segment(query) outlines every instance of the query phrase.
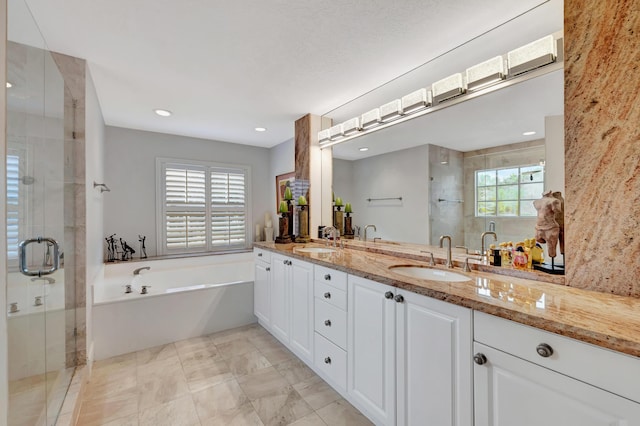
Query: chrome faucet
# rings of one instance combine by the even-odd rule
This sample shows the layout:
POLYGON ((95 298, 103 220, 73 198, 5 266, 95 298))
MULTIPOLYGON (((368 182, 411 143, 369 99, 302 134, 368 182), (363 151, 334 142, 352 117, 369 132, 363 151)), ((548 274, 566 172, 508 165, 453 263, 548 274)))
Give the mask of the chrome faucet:
POLYGON ((363 239, 366 243, 367 239, 367 229, 371 227, 377 232, 377 229, 375 225, 371 224, 364 226, 364 234, 363 239))
POLYGON ((133 271, 133 275, 136 276, 140 275, 140 274, 142 270, 149 270, 152 268, 148 267, 140 267, 142 268, 138 268, 133 271))
POLYGON ((495 232, 491 231, 487 231, 482 233, 481 238, 481 257, 484 259, 486 255, 485 246, 485 236, 488 235, 493 235, 494 239, 494 241, 497 241, 497 235, 495 232))
POLYGON ((447 260, 446 261, 445 266, 448 268, 452 268, 454 267, 452 261, 452 246, 451 237, 447 235, 443 235, 442 237, 441 235, 439 242, 440 242, 439 247, 443 249, 443 242, 445 239, 448 240, 447 260))
POLYGON ((326 240, 325 244, 328 245, 329 239, 327 238, 333 238, 333 246, 336 247, 337 240, 339 237, 339 232, 335 227, 331 226, 326 226, 328 227, 323 228, 323 235, 326 240))

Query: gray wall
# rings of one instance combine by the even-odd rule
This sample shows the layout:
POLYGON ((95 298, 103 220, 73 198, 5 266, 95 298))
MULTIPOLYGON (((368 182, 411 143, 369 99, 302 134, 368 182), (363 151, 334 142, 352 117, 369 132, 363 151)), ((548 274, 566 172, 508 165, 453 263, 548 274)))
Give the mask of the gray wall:
POLYGON ((353 225, 363 228, 367 224, 374 224, 377 228, 377 232, 369 231, 369 238, 378 237, 387 240, 425 244, 429 243, 429 172, 428 145, 407 149, 354 161, 334 161, 334 177, 333 186, 336 197, 341 197, 344 202, 351 202, 353 209, 353 225), (367 198, 394 198, 403 197, 402 201, 395 200, 367 202, 367 198))
POLYGON ((104 201, 109 193, 102 193, 98 190, 93 188, 93 182, 104 183, 105 126, 102 113, 93 81, 88 66, 86 72, 85 127, 86 125, 85 136, 86 142, 85 151, 86 172, 85 176, 86 188, 86 278, 86 337, 87 363, 90 367, 93 361, 92 304, 92 285, 101 285, 104 275, 103 250, 104 233, 103 216, 104 201))
POLYGON ((236 144, 107 126, 106 130, 105 159, 105 182, 112 191, 104 194, 104 237, 114 233, 126 240, 138 252, 138 235, 145 235, 147 252, 150 257, 156 254, 156 157, 163 157, 238 164, 246 164, 251 166, 251 191, 252 209, 249 224, 252 239, 256 221, 263 222, 264 212, 273 210, 275 194, 271 188, 276 184, 270 173, 270 155, 268 149, 236 144))

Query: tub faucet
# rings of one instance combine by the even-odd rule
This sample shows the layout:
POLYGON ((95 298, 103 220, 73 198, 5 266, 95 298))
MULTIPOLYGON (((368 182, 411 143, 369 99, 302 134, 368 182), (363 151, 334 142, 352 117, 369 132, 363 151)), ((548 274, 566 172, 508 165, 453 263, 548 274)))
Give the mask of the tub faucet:
POLYGON ((487 231, 482 233, 481 238, 481 257, 484 259, 486 255, 485 246, 485 236, 488 235, 492 235, 494 239, 494 241, 497 241, 497 235, 495 232, 491 231, 487 231))
POLYGON ((133 271, 133 275, 136 276, 140 275, 141 271, 145 270, 149 270, 152 268, 148 267, 140 267, 142 268, 138 268, 133 271))
POLYGON ((376 226, 372 224, 371 224, 364 226, 364 232, 363 241, 367 242, 367 229, 372 227, 374 230, 375 231, 377 232, 376 226))
POLYGON ((447 259, 445 265, 448 268, 452 268, 454 267, 452 261, 452 248, 451 237, 448 235, 443 235, 442 237, 441 235, 439 242, 440 242, 439 247, 443 249, 443 242, 445 239, 448 240, 447 257, 447 259))

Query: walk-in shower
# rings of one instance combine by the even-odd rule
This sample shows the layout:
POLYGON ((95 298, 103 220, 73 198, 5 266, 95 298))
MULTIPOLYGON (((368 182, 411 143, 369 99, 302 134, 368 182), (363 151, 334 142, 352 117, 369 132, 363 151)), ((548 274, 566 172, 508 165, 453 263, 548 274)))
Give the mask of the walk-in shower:
POLYGON ((69 108, 71 95, 58 57, 50 52, 24 0, 8 0, 7 85, 7 154, 7 200, 7 281, 6 296, 9 407, 7 417, 9 425, 55 425, 77 363, 82 363, 77 354, 76 289, 79 266, 75 256, 78 224, 77 181, 80 177, 76 170, 77 146, 68 129, 75 124, 73 108, 69 108))

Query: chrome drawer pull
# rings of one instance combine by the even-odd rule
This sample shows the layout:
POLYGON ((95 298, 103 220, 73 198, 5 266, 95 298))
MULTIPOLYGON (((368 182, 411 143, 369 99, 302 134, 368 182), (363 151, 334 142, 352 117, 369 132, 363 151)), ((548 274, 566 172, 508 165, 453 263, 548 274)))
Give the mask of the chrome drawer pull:
POLYGON ((331 359, 330 357, 326 357, 324 360, 325 364, 331 364, 331 359))
POLYGON ((537 353, 541 356, 546 358, 551 356, 554 352, 551 346, 545 343, 540 343, 536 348, 537 353))
POLYGON ((476 353, 473 358, 474 362, 478 365, 482 365, 486 364, 487 360, 486 356, 484 354, 480 353, 476 353))
POLYGON ((326 292, 325 294, 324 292, 324 298, 329 299, 331 298, 331 296, 330 292, 326 292))
POLYGON ((331 325, 331 320, 328 319, 324 321, 325 326, 326 326, 330 327, 331 325))
POLYGON ((331 281, 331 275, 329 274, 325 274, 324 279, 329 281, 330 279, 331 281))

